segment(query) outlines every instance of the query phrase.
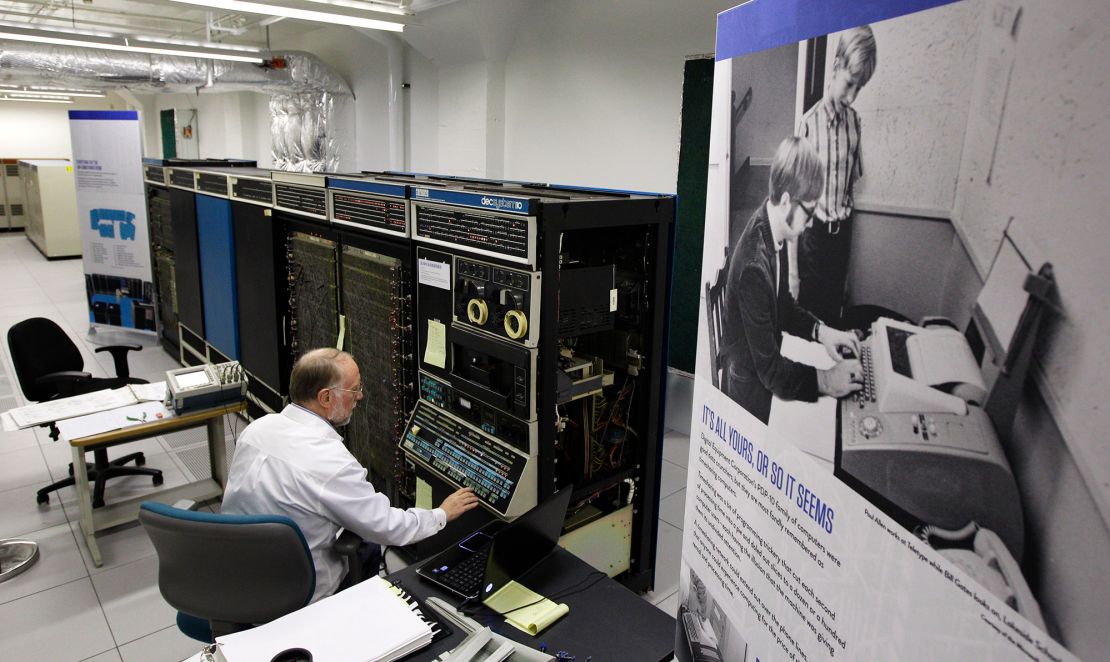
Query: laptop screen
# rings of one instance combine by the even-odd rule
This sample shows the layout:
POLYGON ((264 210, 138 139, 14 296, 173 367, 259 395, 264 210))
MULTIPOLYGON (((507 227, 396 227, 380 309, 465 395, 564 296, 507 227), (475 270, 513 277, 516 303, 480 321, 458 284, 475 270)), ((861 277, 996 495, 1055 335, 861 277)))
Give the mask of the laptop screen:
POLYGON ((541 561, 556 545, 563 526, 573 487, 567 486, 534 508, 495 533, 486 567, 485 580, 480 588, 479 598, 485 599, 507 583, 521 576, 541 561))

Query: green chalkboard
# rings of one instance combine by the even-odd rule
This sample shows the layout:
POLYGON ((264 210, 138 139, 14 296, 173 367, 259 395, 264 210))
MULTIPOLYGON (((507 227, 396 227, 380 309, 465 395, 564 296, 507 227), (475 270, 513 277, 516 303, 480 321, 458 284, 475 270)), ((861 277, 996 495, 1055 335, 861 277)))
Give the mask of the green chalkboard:
POLYGON ((686 60, 684 72, 678 176, 676 191, 678 195, 670 319, 669 366, 692 374, 695 370, 703 238, 708 164, 714 61, 711 57, 686 60))

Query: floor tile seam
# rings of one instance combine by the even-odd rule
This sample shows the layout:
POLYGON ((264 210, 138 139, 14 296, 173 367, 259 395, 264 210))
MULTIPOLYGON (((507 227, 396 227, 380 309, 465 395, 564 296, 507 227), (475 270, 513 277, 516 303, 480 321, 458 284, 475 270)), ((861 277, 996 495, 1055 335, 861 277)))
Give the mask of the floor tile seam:
MULTIPOLYGON (((172 629, 177 629, 176 621, 175 623, 158 629, 125 642, 121 643, 117 646, 117 649, 134 643, 140 640, 160 633, 172 629)), ((201 642, 197 641, 198 647, 198 652, 202 645, 201 642)), ((120 652, 121 659, 123 657, 122 652, 120 652)))
POLYGON ((53 586, 45 587, 18 597, 4 600, 0 600, 0 607, 49 591, 63 587, 85 579, 91 579, 87 574, 84 576, 74 578, 60 583, 53 586))
POLYGON ((102 655, 106 654, 107 652, 115 650, 122 660, 122 654, 119 652, 118 647, 112 647, 99 652, 83 659, 78 662, 86 662, 102 655))
POLYGON ((136 562, 145 560, 151 557, 156 557, 157 553, 153 548, 149 552, 120 565, 113 565, 109 567, 102 566, 98 568, 94 565, 90 566, 91 560, 81 551, 85 544, 83 539, 84 535, 80 527, 79 519, 76 521, 71 521, 67 523, 75 539, 79 553, 87 572, 90 577, 98 576, 136 562))
POLYGON ((63 522, 57 522, 57 523, 46 525, 38 528, 12 535, 4 536, 5 539, 10 539, 14 538, 27 539, 32 535, 63 524, 63 522))
POLYGON ((683 531, 683 527, 682 524, 673 522, 667 519, 661 514, 658 519, 662 522, 666 523, 676 528, 680 531, 683 531))
MULTIPOLYGON (((668 492, 664 493, 662 482, 660 484, 660 494, 659 499, 660 501, 671 496, 681 490, 687 488, 688 474, 681 482, 679 486, 668 492)), ((659 475, 663 475, 661 471, 659 475)), ((663 461, 667 462, 669 461, 665 460, 663 461)))
POLYGON ((653 606, 657 606, 663 602, 674 596, 674 595, 678 593, 678 588, 677 586, 669 592, 663 596, 653 596, 653 599, 649 601, 653 606))
MULTIPOLYGON (((106 610, 95 580, 92 574, 90 573, 89 581, 96 599, 106 626, 111 637, 118 655, 118 651, 120 644, 108 618, 106 610)), ((123 568, 136 561, 130 561, 112 569, 123 568)), ((82 553, 82 563, 86 562, 82 553)), ((119 655, 122 659, 122 654, 119 655)))

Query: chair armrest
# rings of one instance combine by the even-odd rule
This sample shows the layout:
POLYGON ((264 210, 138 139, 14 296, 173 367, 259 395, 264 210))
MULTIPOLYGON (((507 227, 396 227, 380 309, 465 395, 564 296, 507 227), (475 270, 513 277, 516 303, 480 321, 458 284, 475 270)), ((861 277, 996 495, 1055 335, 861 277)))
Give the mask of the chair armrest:
POLYGON ((333 545, 333 550, 338 554, 347 558, 348 562, 348 577, 352 585, 360 582, 366 579, 359 551, 364 542, 359 536, 345 529, 338 537, 333 545))
POLYGON ((92 379, 91 373, 76 371, 62 371, 40 376, 35 382, 37 386, 42 386, 53 385, 58 392, 59 397, 66 397, 72 395, 77 384, 89 381, 92 379))
POLYGON ((129 377, 129 368, 127 354, 130 351, 141 351, 143 346, 137 345, 114 345, 98 347, 93 352, 98 353, 107 351, 111 353, 114 363, 115 374, 117 378, 125 379, 129 377))

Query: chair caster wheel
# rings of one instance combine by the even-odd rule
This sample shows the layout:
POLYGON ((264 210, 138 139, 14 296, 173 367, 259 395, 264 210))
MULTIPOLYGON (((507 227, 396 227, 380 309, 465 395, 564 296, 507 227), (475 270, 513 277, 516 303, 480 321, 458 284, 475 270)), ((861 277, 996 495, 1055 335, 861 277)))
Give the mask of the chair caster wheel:
POLYGON ((36 494, 36 500, 38 504, 47 504, 49 501, 49 494, 36 494))
POLYGON ((158 486, 164 484, 164 477, 159 474, 152 477, 153 485, 158 486))
POLYGON ((146 464, 146 461, 145 456, 140 455, 140 456, 135 459, 135 462, 136 466, 142 466, 146 464))
POLYGON ((98 499, 94 498, 92 502, 92 508, 99 508, 104 507, 105 503, 104 499, 98 499))

